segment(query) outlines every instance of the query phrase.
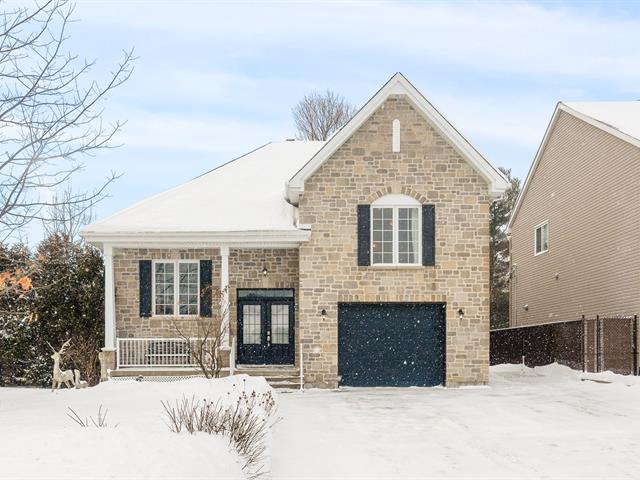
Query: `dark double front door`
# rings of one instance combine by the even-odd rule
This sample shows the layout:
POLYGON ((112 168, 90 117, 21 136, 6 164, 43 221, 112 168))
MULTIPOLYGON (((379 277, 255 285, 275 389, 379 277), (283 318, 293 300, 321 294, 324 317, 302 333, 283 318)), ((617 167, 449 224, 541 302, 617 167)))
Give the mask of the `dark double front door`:
POLYGON ((292 289, 238 289, 237 334, 237 362, 241 364, 274 364, 294 364, 295 345, 294 340, 294 293, 292 289))

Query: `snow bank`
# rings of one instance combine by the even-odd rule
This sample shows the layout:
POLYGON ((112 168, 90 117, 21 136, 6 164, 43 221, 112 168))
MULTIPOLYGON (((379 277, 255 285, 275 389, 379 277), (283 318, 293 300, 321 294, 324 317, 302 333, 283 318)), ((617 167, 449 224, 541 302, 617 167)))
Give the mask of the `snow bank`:
POLYGON ((597 373, 586 373, 582 374, 582 379, 589 380, 602 383, 606 383, 619 385, 632 386, 640 386, 640 376, 624 375, 616 374, 612 372, 608 371, 607 372, 597 373))
POLYGON ((244 479, 237 456, 230 448, 227 438, 203 434, 175 434, 166 426, 161 400, 175 401, 183 395, 212 400, 220 398, 229 403, 235 402, 241 390, 265 393, 271 389, 263 378, 243 375, 216 380, 194 379, 172 382, 110 381, 93 388, 78 390, 61 390, 54 394, 50 390, 17 388, 0 388, 0 477, 16 479, 29 478, 81 478, 192 479, 219 478, 244 479), (109 428, 81 428, 66 416, 68 406, 82 417, 96 417, 100 405, 108 409, 107 422, 109 428))
POLYGON ((582 373, 563 365, 557 363, 533 368, 527 367, 522 364, 504 364, 491 367, 491 382, 502 382, 517 379, 521 380, 524 378, 528 378, 530 382, 535 382, 537 378, 539 381, 547 383, 580 381, 582 373))
POLYGON ((545 383, 590 381, 605 384, 613 384, 631 386, 640 386, 640 376, 622 375, 611 372, 591 373, 578 371, 557 363, 544 366, 530 368, 520 364, 504 364, 491 367, 491 377, 492 383, 496 383, 512 381, 523 382, 535 382, 537 378, 541 382, 545 383))

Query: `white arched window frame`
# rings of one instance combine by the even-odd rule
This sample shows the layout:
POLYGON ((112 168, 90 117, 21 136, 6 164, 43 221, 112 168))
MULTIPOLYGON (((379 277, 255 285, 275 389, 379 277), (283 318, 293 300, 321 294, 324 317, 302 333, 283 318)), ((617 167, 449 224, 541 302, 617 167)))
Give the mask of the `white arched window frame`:
POLYGON ((404 266, 421 264, 422 234, 421 203, 414 198, 400 194, 391 194, 378 198, 371 206, 371 265, 392 265, 404 266))

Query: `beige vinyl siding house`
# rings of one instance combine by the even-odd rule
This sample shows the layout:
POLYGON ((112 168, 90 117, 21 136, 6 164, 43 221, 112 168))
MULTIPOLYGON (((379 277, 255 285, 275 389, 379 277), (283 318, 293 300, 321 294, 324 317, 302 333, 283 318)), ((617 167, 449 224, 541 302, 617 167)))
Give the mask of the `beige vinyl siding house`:
POLYGON ((511 282, 510 327, 559 321, 575 320, 583 316, 640 314, 640 139, 640 102, 593 102, 558 105, 516 206, 510 225, 512 276, 511 282), (536 253, 536 226, 548 225, 548 249, 542 253, 536 253))
POLYGON ((200 325, 220 320, 226 372, 280 374, 308 386, 331 388, 338 386, 450 386, 487 384, 489 368, 489 211, 491 202, 505 191, 509 183, 481 154, 398 72, 327 142, 285 141, 268 144, 180 186, 150 198, 85 228, 82 236, 103 250, 105 262, 105 342, 101 360, 105 377, 165 374, 196 374, 186 339, 176 338, 176 324, 186 335, 195 336, 200 325), (211 287, 220 288, 223 305, 212 304, 211 287))

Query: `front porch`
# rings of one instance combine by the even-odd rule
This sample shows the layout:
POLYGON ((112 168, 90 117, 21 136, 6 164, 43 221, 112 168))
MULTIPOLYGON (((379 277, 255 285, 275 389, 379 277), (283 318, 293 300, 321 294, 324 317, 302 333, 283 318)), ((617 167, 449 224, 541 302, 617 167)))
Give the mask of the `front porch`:
MULTIPOLYGON (((107 372, 108 379, 130 379, 164 381, 169 381, 189 377, 204 376, 192 352, 199 345, 200 339, 164 338, 118 338, 116 352, 116 368, 107 372)), ((229 353, 224 358, 228 359, 220 373, 221 376, 241 375, 264 376, 272 387, 276 388, 299 389, 304 383, 302 370, 294 365, 256 365, 236 364, 236 343, 233 337, 231 348, 224 350, 229 353)))
MULTIPOLYGON (((255 248, 251 247, 149 248, 104 245, 105 277, 105 347, 101 354, 103 379, 140 377, 148 378, 193 376, 201 374, 192 352, 202 337, 202 324, 209 326, 208 335, 214 328, 222 356, 223 376, 237 373, 264 374, 278 383, 300 385, 300 351, 297 314, 299 278, 298 248, 288 247, 255 248), (192 309, 182 313, 184 295, 193 295, 192 309), (205 288, 219 292, 218 298, 201 294, 205 288)), ((210 338, 207 347, 215 340, 210 338)))

